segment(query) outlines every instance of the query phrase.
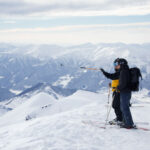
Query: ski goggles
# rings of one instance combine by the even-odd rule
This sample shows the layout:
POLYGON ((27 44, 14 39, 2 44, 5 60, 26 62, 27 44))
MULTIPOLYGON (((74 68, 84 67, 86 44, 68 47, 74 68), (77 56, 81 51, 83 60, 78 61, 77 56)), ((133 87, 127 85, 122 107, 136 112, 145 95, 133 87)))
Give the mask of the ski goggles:
POLYGON ((118 66, 120 64, 118 62, 114 62, 114 67, 118 66))

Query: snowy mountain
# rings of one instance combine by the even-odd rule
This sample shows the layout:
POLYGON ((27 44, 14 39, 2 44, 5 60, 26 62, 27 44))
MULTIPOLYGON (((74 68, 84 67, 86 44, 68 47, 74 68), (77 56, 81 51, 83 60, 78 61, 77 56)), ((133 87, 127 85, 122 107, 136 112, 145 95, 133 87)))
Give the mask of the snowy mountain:
MULTIPOLYGON (((123 43, 109 44, 98 44, 94 45, 89 43, 81 45, 67 47, 63 47, 55 45, 14 45, 1 43, 0 46, 0 126, 0 149, 5 150, 90 150, 98 150, 102 149, 117 150, 116 149, 126 150, 128 144, 128 150, 149 150, 149 140, 150 136, 149 131, 137 130, 117 129, 119 128, 107 126, 106 130, 98 127, 104 126, 107 110, 109 105, 107 105, 108 97, 108 80, 102 75, 100 71, 92 71, 82 70, 80 66, 103 68, 108 71, 113 72, 113 61, 118 57, 123 57, 127 59, 131 67, 136 66, 141 69, 143 77, 143 89, 137 93, 133 93, 131 110, 133 114, 134 121, 138 126, 150 129, 150 119, 149 115, 150 109, 150 58, 149 60, 150 52, 150 44, 137 45, 133 44, 128 45, 123 43), (89 120, 93 124, 88 124, 89 120)), ((109 119, 113 119, 115 114, 111 111, 109 119)), ((110 102, 112 100, 110 96, 110 102)))
MULTIPOLYGON (((14 108, 13 110, 0 117, 0 139, 0 148, 6 150, 18 150, 16 149, 23 150, 23 149, 30 150, 57 150, 84 150, 82 149, 91 150, 107 149, 111 150, 118 149, 126 150, 126 146, 128 145, 128 150, 134 150, 132 149, 141 150, 149 150, 149 140, 150 136, 149 131, 120 129, 116 127, 112 127, 108 126, 104 129, 98 127, 104 125, 100 123, 106 122, 105 121, 107 109, 106 105, 107 103, 107 92, 103 91, 96 93, 85 91, 79 91, 68 97, 63 97, 58 100, 48 94, 42 92, 35 95, 29 99, 20 99, 22 103, 16 102, 16 106, 11 103, 7 105, 14 108), (83 123, 89 121, 94 122, 94 125, 83 123)), ((131 108, 135 122, 139 122, 138 125, 146 128, 150 128, 150 120, 149 113, 150 102, 147 90, 144 90, 139 93, 134 95, 133 96, 134 103, 132 108, 131 108)), ((114 118, 114 114, 112 111, 109 118, 110 119, 114 118)))
POLYGON ((98 68, 102 67, 108 71, 113 72, 113 62, 115 58, 122 57, 127 58, 131 67, 134 66, 138 66, 142 70, 143 78, 144 78, 143 83, 144 88, 150 89, 150 68, 149 66, 150 62, 149 55, 150 57, 149 47, 150 49, 150 44, 137 45, 133 44, 128 45, 123 43, 109 44, 96 44, 96 45, 89 43, 81 45, 67 47, 63 47, 55 45, 14 45, 2 43, 0 45, 0 87, 2 92, 1 94, 0 101, 4 100, 9 99, 29 89, 30 90, 35 86, 41 83, 46 83, 52 86, 63 89, 70 89, 74 91, 79 90, 86 90, 95 92, 100 90, 102 88, 107 87, 108 82, 100 72, 80 70, 80 66, 96 67, 98 68))

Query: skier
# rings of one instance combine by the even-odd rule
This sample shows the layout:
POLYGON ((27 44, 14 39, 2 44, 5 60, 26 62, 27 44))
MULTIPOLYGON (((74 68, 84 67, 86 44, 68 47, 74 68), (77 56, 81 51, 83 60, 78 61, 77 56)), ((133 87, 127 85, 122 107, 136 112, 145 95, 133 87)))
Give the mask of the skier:
POLYGON ((120 127, 129 129, 133 128, 137 128, 136 127, 133 122, 132 116, 130 111, 130 107, 131 93, 130 82, 131 78, 130 71, 127 60, 123 59, 124 58, 120 58, 116 60, 116 64, 120 70, 119 80, 119 84, 117 88, 117 91, 120 91, 120 103, 121 109, 123 116, 123 122, 124 123, 120 124, 120 127))
POLYGON ((118 64, 117 65, 118 60, 117 58, 114 62, 114 65, 115 73, 109 73, 105 71, 102 68, 100 69, 104 75, 108 78, 112 80, 112 84, 111 85, 113 93, 113 102, 112 106, 114 109, 115 115, 116 113, 116 118, 111 121, 108 122, 111 124, 121 124, 123 120, 122 114, 120 106, 120 93, 121 92, 117 91, 117 87, 119 84, 120 68, 118 64))

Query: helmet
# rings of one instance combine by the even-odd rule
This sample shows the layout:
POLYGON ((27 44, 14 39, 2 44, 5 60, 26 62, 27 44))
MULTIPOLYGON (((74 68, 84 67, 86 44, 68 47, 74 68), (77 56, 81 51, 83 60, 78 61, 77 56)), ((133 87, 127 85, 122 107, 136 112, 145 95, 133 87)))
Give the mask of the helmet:
POLYGON ((126 59, 121 58, 117 58, 116 60, 115 58, 114 65, 114 66, 123 65, 128 65, 128 63, 126 59))
POLYGON ((119 58, 118 58, 116 59, 115 59, 114 63, 114 67, 118 66, 119 64, 119 58))
POLYGON ((120 58, 119 60, 119 64, 122 65, 128 65, 128 63, 126 59, 120 58))

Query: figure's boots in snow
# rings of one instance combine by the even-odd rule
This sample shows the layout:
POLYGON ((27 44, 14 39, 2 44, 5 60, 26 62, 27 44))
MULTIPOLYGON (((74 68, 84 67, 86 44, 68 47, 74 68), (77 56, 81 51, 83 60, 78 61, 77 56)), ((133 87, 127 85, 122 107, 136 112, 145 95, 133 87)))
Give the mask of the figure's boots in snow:
POLYGON ((111 121, 109 121, 109 124, 112 125, 119 125, 123 123, 122 121, 117 120, 117 118, 116 118, 111 121))

